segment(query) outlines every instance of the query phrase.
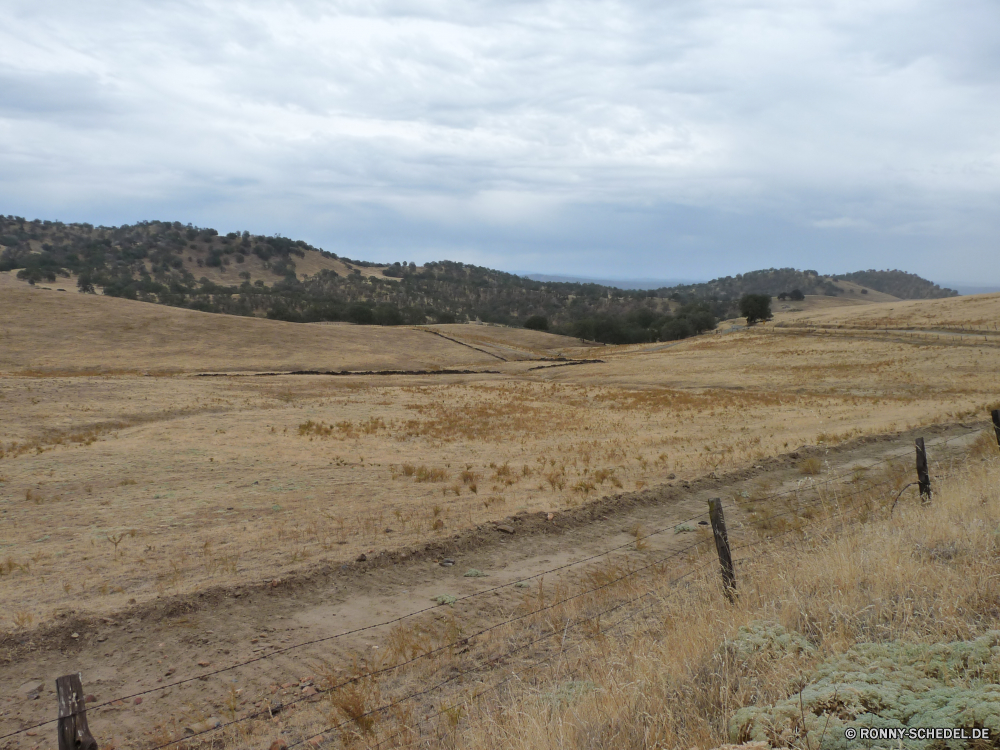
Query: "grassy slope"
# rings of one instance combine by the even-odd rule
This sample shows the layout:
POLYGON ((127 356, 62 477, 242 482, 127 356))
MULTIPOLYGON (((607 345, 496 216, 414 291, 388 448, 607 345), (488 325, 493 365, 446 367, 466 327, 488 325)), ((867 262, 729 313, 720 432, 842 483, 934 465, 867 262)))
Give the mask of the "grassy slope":
POLYGON ((150 370, 174 372, 322 369, 347 370, 461 368, 496 364, 495 358, 427 333, 403 327, 388 328, 345 325, 307 325, 213 314, 120 299, 33 288, 5 274, 0 274, 0 372, 105 372, 127 370, 150 370), (27 318, 33 322, 29 327, 22 324, 27 318))
MULTIPOLYGON (((888 513, 895 491, 874 491, 841 500, 852 521, 845 526, 842 514, 815 518, 806 535, 786 535, 738 554, 738 601, 729 606, 719 590, 712 550, 682 587, 672 587, 663 576, 642 601, 653 608, 603 637, 589 639, 561 660, 561 670, 535 686, 521 685, 502 703, 492 701, 475 715, 456 746, 486 749, 712 747, 731 741, 762 740, 775 747, 845 748, 843 729, 853 712, 863 715, 854 725, 867 725, 871 711, 889 726, 987 726, 1000 733, 1000 694, 988 687, 996 681, 1000 651, 995 618, 1000 598, 992 582, 1000 573, 996 529, 1000 523, 1000 455, 990 430, 972 448, 970 460, 937 486, 933 504, 925 507, 906 495, 891 518, 888 513), (975 655, 948 669, 950 653, 975 655), (909 719, 898 719, 905 704, 916 707, 909 719)), ((906 482, 909 466, 901 468, 898 483, 906 482)), ((607 618, 614 621, 638 605, 607 618)))

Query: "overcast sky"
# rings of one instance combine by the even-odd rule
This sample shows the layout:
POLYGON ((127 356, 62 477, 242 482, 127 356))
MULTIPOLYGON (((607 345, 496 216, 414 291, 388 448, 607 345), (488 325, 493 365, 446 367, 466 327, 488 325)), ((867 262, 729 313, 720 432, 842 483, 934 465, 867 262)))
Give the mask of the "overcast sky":
POLYGON ((385 261, 453 259, 512 270, 604 277, 708 278, 771 266, 792 266, 829 272, 898 267, 944 282, 1000 283, 1000 4, 995 0, 875 0, 807 2, 760 0, 589 2, 414 1, 264 2, 2 0, 0 4, 0 213, 107 225, 158 219, 296 238, 350 257, 385 261))

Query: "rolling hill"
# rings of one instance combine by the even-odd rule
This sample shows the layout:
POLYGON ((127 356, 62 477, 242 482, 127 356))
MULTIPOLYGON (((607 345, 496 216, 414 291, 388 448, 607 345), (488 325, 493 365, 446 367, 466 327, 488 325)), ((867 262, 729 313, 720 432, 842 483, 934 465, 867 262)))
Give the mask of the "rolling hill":
POLYGON ((232 232, 222 237, 216 230, 172 222, 148 221, 113 228, 0 216, 0 271, 11 271, 28 284, 53 283, 63 277, 80 291, 214 313, 267 318, 297 323, 340 321, 387 326, 478 321, 535 328, 615 344, 678 340, 713 328, 717 320, 737 316, 740 296, 749 293, 777 294, 794 292, 860 301, 954 296, 955 292, 903 271, 864 271, 836 277, 788 268, 762 270, 707 282, 648 290, 625 290, 594 283, 542 281, 460 262, 380 263, 352 260, 285 237, 232 232))

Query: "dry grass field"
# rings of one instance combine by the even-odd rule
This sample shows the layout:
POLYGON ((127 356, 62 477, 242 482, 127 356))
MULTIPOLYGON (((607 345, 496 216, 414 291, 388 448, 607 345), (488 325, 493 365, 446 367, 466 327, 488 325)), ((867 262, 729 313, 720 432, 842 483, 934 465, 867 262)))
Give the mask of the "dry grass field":
MULTIPOLYGON (((675 572, 639 586, 626 579, 621 585, 632 590, 583 602, 576 599, 549 616, 543 631, 564 622, 579 632, 532 665, 519 669, 515 685, 460 702, 471 715, 455 729, 441 716, 435 728, 455 748, 536 750, 609 747, 637 750, 653 747, 708 748, 753 741, 756 748, 848 748, 860 745, 845 739, 845 726, 977 726, 1000 732, 996 616, 1000 598, 992 582, 1000 572, 996 529, 1000 519, 1000 457, 992 434, 987 434, 940 487, 932 504, 901 507, 889 514, 887 497, 862 493, 835 513, 811 518, 806 533, 752 544, 740 551, 735 603, 723 597, 711 552, 678 565, 675 572)), ((935 745, 907 740, 880 746, 917 748, 935 745)), ((406 739, 429 748, 439 740, 421 743, 412 731, 406 739)), ((986 747, 996 743, 970 742, 953 746, 986 747)))
MULTIPOLYGON (((522 511, 559 511, 607 495, 746 466, 805 444, 823 444, 981 413, 1000 399, 996 383, 1000 347, 827 336, 765 330, 706 335, 668 347, 574 347, 560 336, 480 326, 441 326, 452 339, 520 351, 535 361, 506 361, 417 329, 303 325, 236 318, 7 284, 0 298, 0 562, 1 629, 28 628, 69 610, 108 614, 130 603, 282 576, 321 560, 352 559, 363 552, 409 545, 522 511), (475 369, 479 373, 450 375, 198 377, 197 372, 295 370, 435 370, 444 368, 475 369), (577 365, 536 359, 554 354, 592 358, 596 350, 603 362, 577 365)), ((889 305, 923 319, 978 326, 1000 316, 1000 296, 889 305)), ((826 313, 845 323, 870 320, 881 304, 826 313)))
POLYGON ((409 329, 326 324, 300 324, 210 314, 107 297, 33 288, 15 279, 11 273, 0 274, 0 373, 31 376, 104 374, 155 375, 206 372, 245 372, 310 370, 363 371, 403 369, 483 368, 496 362, 495 358, 430 334, 409 329))
POLYGON ((991 334, 997 333, 998 322, 996 295, 973 295, 931 300, 899 300, 889 303, 856 308, 837 307, 814 311, 810 310, 780 316, 780 321, 788 325, 826 327, 841 327, 855 329, 872 329, 942 331, 980 331, 991 334))
MULTIPOLYGON (((999 404, 1000 342, 985 332, 1000 316, 1000 295, 917 302, 885 301, 777 314, 774 324, 667 344, 595 347, 547 333, 473 325, 386 328, 297 324, 219 316, 128 301, 29 287, 0 274, 0 637, 9 661, 4 690, 52 670, 83 669, 116 694, 147 686, 175 660, 212 664, 423 607, 442 590, 436 558, 389 569, 395 589, 352 561, 384 551, 446 543, 458 533, 537 510, 542 523, 580 512, 599 498, 658 487, 683 495, 687 487, 814 445, 779 477, 763 474, 741 494, 746 523, 756 523, 755 496, 833 475, 836 446, 850 439, 981 417, 999 404), (249 592, 338 568, 346 579, 295 599, 258 607, 249 592), (179 612, 203 595, 220 611, 151 624, 138 614, 167 601, 179 612), (35 640, 39 633, 61 633, 50 647, 35 640), (100 636, 87 622, 125 630, 100 636), (242 616, 229 615, 222 602, 240 602, 242 616), (348 373, 335 375, 254 374, 301 371, 348 373), (71 621, 85 639, 58 629, 71 621)), ((690 628, 703 635, 670 645, 674 677, 651 685, 669 639, 643 619, 627 627, 631 657, 616 656, 600 636, 547 672, 548 687, 504 694, 513 711, 443 714, 457 744, 483 747, 710 746, 726 739, 726 726, 693 718, 704 710, 722 716, 747 695, 704 678, 719 636, 764 616, 793 629, 812 627, 794 612, 810 612, 834 653, 858 635, 830 613, 830 595, 809 595, 798 610, 774 605, 789 598, 788 587, 820 593, 858 573, 843 558, 851 544, 830 518, 827 557, 785 558, 782 569, 801 572, 786 579, 751 570, 750 595, 732 612, 670 604, 671 637, 690 628), (680 702, 691 715, 683 731, 659 719, 624 727, 620 717, 652 712, 647 701, 677 698, 682 682, 698 688, 680 702)), ((473 612, 440 614, 315 656, 309 672, 334 682, 345 669, 409 658, 505 612, 527 611, 574 585, 591 586, 644 563, 643 531, 658 515, 619 521, 606 504, 591 536, 491 551, 491 575, 512 579, 630 539, 629 554, 598 568, 501 597, 473 612)), ((163 696, 158 715, 121 715, 119 747, 147 747, 211 711, 245 712, 253 690, 279 680, 264 666, 220 702, 214 683, 163 696)), ((870 532, 872 556, 896 554, 930 523, 944 545, 988 475, 970 473, 933 515, 908 515, 870 532)), ((334 717, 354 716, 384 693, 425 684, 447 662, 403 674, 392 685, 360 684, 329 709, 334 717)), ((490 636, 479 659, 585 610, 580 606, 490 636)), ((876 598, 898 596, 899 575, 833 602, 845 612, 864 611, 876 598)), ((21 726, 36 714, 11 698, 0 704, 0 730, 21 726)), ((325 717, 288 712, 265 729, 319 726, 325 717)), ((779 697, 787 673, 764 673, 756 699, 779 697)), ((235 747, 268 746, 260 735, 231 735, 235 747)), ((308 690, 314 679, 300 677, 270 691, 308 690)), ((671 514, 704 507, 701 495, 680 500, 671 514)), ((948 613, 954 638, 975 634, 948 613)), ((23 735, 8 747, 48 749, 23 735)), ((458 573, 454 592, 470 591, 474 581, 458 573)), ((679 530, 658 548, 673 549, 685 538, 679 530)), ((906 569, 923 577, 934 559, 906 569)), ((862 465, 848 482, 870 481, 862 465)), ((996 514, 992 499, 975 513, 996 514)), ((418 717, 400 713, 396 725, 418 717)))

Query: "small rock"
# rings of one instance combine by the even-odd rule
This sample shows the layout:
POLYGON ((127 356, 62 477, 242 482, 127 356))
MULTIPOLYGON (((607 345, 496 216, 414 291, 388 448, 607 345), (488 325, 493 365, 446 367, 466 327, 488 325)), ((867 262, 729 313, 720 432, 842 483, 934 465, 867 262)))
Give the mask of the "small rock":
POLYGON ((385 529, 385 533, 388 534, 394 533, 394 529, 388 527, 385 529))
POLYGON ((272 742, 270 746, 269 750, 287 750, 288 746, 286 741, 280 738, 272 742))
POLYGON ((39 680, 32 680, 21 686, 18 690, 18 694, 28 697, 35 698, 44 688, 44 683, 39 680))
POLYGON ((499 531, 506 534, 515 534, 515 529, 508 525, 499 525, 495 528, 499 531))
POLYGON ((526 582, 522 581, 514 584, 515 588, 521 588, 521 589, 530 587, 530 584, 526 582))
POLYGON ((298 686, 297 685, 297 683, 291 682, 286 682, 281 685, 282 689, 287 689, 298 686))
POLYGON ((97 639, 98 642, 104 642, 108 639, 106 635, 99 635, 97 639))
POLYGON ((32 737, 37 736, 37 731, 33 730, 28 730, 25 734, 32 737))
POLYGON ((79 634, 75 632, 73 633, 72 633, 70 637, 74 639, 78 639, 79 638, 79 634))
POLYGON ((200 661, 196 664, 200 667, 206 667, 210 666, 210 662, 206 661, 200 661))
POLYGON ((316 695, 318 691, 312 686, 306 686, 302 688, 302 694, 305 696, 309 696, 316 695))
POLYGON ((548 521, 552 521, 554 518, 554 513, 549 512, 546 517, 548 521))
POLYGON ((450 558, 444 558, 440 563, 441 566, 446 567, 452 566, 455 564, 455 560, 450 558))
POLYGON ((176 672, 176 668, 174 667, 169 667, 166 671, 164 675, 168 677, 172 675, 176 672))
POLYGON ((704 526, 709 525, 709 522, 704 520, 700 521, 699 520, 698 524, 704 526))
POLYGON ((487 575, 482 571, 478 569, 472 568, 467 571, 464 575, 464 577, 486 577, 487 575))
POLYGON ((272 580, 270 584, 272 588, 277 588, 280 582, 277 578, 274 580, 272 580))
POLYGON ((667 476, 668 481, 669 480, 672 480, 676 478, 676 474, 672 473, 667 476))
POLYGON ((134 705, 141 705, 143 701, 143 697, 136 697, 134 700, 134 705))
POLYGON ((356 562, 364 562, 368 559, 365 553, 362 553, 356 558, 356 562))
POLYGON ((192 734, 199 734, 221 726, 223 721, 216 717, 210 717, 204 721, 195 723, 185 727, 185 732, 192 734))
POLYGON ((92 694, 89 694, 85 696, 85 702, 88 703, 93 703, 97 701, 97 700, 96 696, 92 694))
POLYGON ((308 739, 308 743, 310 746, 318 748, 322 743, 323 739, 322 735, 308 739))

